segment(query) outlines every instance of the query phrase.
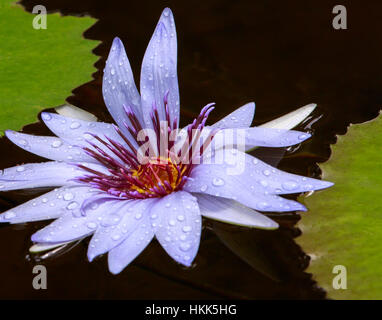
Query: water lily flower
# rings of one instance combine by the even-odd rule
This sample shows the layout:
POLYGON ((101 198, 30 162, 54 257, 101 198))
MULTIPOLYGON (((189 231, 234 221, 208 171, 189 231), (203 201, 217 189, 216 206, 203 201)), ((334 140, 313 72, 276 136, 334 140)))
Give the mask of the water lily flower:
MULTIPOLYGON (((260 212, 306 211, 305 207, 298 202, 282 198, 282 194, 298 193, 330 187, 332 183, 283 172, 250 155, 244 151, 258 147, 282 147, 299 144, 311 136, 307 133, 279 128, 290 124, 290 116, 265 126, 250 127, 255 112, 255 103, 248 103, 213 125, 207 127, 206 122, 214 104, 209 104, 201 110, 200 115, 186 128, 179 130, 180 103, 177 74, 177 45, 175 24, 171 10, 166 7, 160 18, 143 58, 139 93, 135 85, 132 71, 121 40, 115 37, 104 71, 103 82, 104 101, 116 124, 111 124, 43 112, 40 117, 55 136, 35 136, 7 130, 6 135, 16 146, 53 161, 24 164, 2 170, 0 178, 0 191, 55 186, 54 190, 0 214, 0 222, 17 223, 54 219, 52 223, 31 236, 36 245, 30 251, 50 249, 91 236, 88 248, 88 258, 91 262, 95 257, 107 253, 110 272, 117 274, 142 252, 154 237, 175 261, 189 267, 198 252, 203 217, 242 226, 269 229, 276 229, 278 224, 260 212), (236 142, 233 146, 225 142, 215 143, 213 152, 208 152, 219 134, 233 132, 237 140, 243 138, 246 149, 241 150, 236 142), (241 172, 237 174, 228 173, 238 159, 241 172), (203 136, 203 143, 197 146, 197 157, 190 151, 203 136), (141 140, 141 131, 154 133, 141 140), (151 150, 140 152, 147 143, 151 150), (163 154, 159 152, 163 144, 167 145, 163 154), (174 131, 176 140, 168 139, 174 131), (224 161, 216 161, 220 156, 224 161)), ((309 114, 314 107, 310 104, 294 116, 309 114)))

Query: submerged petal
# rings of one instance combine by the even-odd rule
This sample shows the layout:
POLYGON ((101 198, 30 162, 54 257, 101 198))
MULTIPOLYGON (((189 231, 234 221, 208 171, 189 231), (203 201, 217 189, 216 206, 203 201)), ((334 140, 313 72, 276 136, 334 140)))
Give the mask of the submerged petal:
POLYGON ((115 224, 113 223, 100 226, 93 236, 89 244, 88 253, 88 258, 90 262, 97 256, 106 253, 121 243, 133 233, 139 226, 145 215, 148 216, 149 207, 157 200, 153 199, 145 199, 143 200, 133 200, 121 201, 120 207, 114 212, 115 218, 120 220, 115 224))
POLYGON ((166 120, 164 104, 164 100, 167 93, 168 93, 167 99, 168 103, 169 113, 171 120, 177 119, 177 123, 179 123, 179 93, 177 73, 177 45, 175 24, 173 15, 170 8, 164 9, 145 53, 142 65, 140 85, 142 108, 146 126, 147 127, 151 124, 150 113, 154 103, 158 110, 160 120, 166 120))
POLYGON ((78 215, 77 213, 81 205, 80 203, 69 207, 70 211, 65 213, 59 218, 44 228, 32 235, 32 241, 37 242, 61 242, 70 241, 82 238, 95 232, 96 229, 109 218, 108 216, 112 215, 118 208, 121 204, 121 200, 111 200, 94 207, 84 216, 78 215))
POLYGON ((26 134, 21 133, 9 130, 8 129, 5 133, 8 139, 21 148, 27 151, 35 154, 42 157, 52 160, 70 162, 82 161, 91 162, 96 162, 96 160, 86 154, 82 148, 65 142, 61 139, 56 137, 42 136, 37 136, 26 134))
POLYGON ((65 187, 59 188, 33 199, 22 204, 5 212, 0 215, 0 222, 8 222, 12 224, 52 219, 59 217, 68 212, 73 212, 74 209, 79 213, 80 204, 94 193, 89 187, 83 186, 78 187, 65 187))
POLYGON ((130 121, 124 109, 124 106, 130 107, 138 119, 142 121, 142 112, 140 106, 140 96, 136 87, 131 67, 122 42, 119 38, 115 38, 114 40, 105 66, 103 78, 103 94, 105 103, 111 115, 123 132, 128 136, 130 136, 124 125, 124 121, 130 125, 130 121))
POLYGON ((154 228, 156 237, 162 246, 172 258, 183 265, 190 266, 197 253, 199 246, 201 231, 201 218, 199 209, 196 198, 187 192, 179 191, 170 194, 158 200, 151 209, 150 215, 152 228, 154 228))
POLYGON ((137 226, 127 238, 120 244, 116 247, 110 250, 108 254, 108 263, 110 272, 114 274, 118 274, 132 261, 144 250, 154 237, 154 232, 150 224, 150 220, 149 215, 143 215, 141 220, 137 226))
POLYGON ((252 123, 255 112, 255 103, 251 102, 244 105, 234 111, 222 119, 211 126, 211 127, 216 128, 224 129, 225 128, 246 128, 250 127, 251 123, 252 123))
POLYGON ((253 227, 263 229, 274 229, 278 228, 278 224, 264 215, 237 202, 230 199, 220 198, 204 194, 200 194, 194 193, 193 195, 197 197, 201 214, 205 217, 227 223, 248 227, 253 227))

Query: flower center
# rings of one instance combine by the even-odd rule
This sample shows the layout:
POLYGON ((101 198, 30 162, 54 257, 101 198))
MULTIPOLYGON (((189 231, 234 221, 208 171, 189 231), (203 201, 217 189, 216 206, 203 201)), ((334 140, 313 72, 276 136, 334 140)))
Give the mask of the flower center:
POLYGON ((136 169, 131 171, 131 176, 138 182, 130 187, 130 191, 136 191, 143 195, 150 196, 162 195, 170 193, 179 189, 183 185, 185 181, 184 177, 187 170, 187 165, 178 165, 169 158, 165 159, 159 157, 153 160, 150 160, 147 164, 141 165, 136 169))
POLYGON ((113 126, 122 140, 119 142, 107 137, 103 139, 96 135, 89 133, 98 143, 88 142, 90 147, 83 147, 84 151, 99 162, 108 170, 108 174, 91 169, 81 164, 76 165, 89 173, 74 180, 84 183, 116 197, 130 199, 138 199, 162 197, 177 190, 181 190, 189 177, 193 167, 195 157, 199 159, 215 135, 216 131, 212 130, 207 137, 206 142, 200 145, 196 143, 199 139, 210 111, 213 109, 211 104, 203 108, 200 114, 191 124, 186 127, 186 137, 182 141, 181 145, 174 149, 175 142, 169 139, 173 133, 178 133, 177 123, 176 119, 171 119, 168 110, 166 95, 164 99, 166 121, 165 129, 160 122, 157 108, 154 105, 151 116, 155 140, 152 144, 156 145, 157 149, 154 155, 148 151, 143 152, 144 161, 138 156, 142 154, 138 150, 147 142, 151 146, 150 141, 142 141, 137 137, 142 130, 140 122, 130 108, 125 108, 127 116, 130 121, 131 125, 126 124, 126 128, 132 138, 128 139, 118 126, 113 126), (163 151, 162 145, 166 146, 163 151))

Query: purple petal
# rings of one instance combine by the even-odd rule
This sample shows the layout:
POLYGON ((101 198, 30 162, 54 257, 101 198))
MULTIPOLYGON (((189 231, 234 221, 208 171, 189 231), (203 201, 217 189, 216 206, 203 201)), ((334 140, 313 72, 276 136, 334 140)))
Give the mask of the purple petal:
POLYGON ((151 227, 150 223, 150 219, 148 215, 143 215, 142 219, 137 227, 133 231, 123 242, 116 247, 110 250, 108 256, 108 263, 110 272, 114 274, 118 274, 132 261, 144 250, 154 237, 154 233, 151 227))
POLYGON ((219 150, 210 161, 212 170, 226 179, 240 179, 243 184, 249 187, 256 192, 265 192, 271 194, 289 194, 305 192, 323 189, 330 187, 334 184, 329 182, 288 173, 275 168, 256 158, 248 154, 235 150, 219 150))
POLYGON ((162 198, 155 203, 151 209, 150 216, 151 220, 151 224, 155 232, 156 237, 162 246, 172 258, 183 265, 190 266, 197 253, 199 245, 201 232, 201 218, 196 198, 184 191, 179 191, 170 194, 162 198))
MULTIPOLYGON (((46 187, 51 187, 76 184, 70 180, 84 174, 84 170, 78 168, 73 165, 60 162, 45 162, 43 163, 36 163, 26 164, 8 168, 3 170, 0 176, 0 191, 4 191, 29 188, 46 187)), ((83 165, 98 171, 104 172, 105 169, 101 166, 96 164, 82 163, 83 165)))
POLYGON ((217 153, 211 160, 211 164, 202 164, 198 165, 192 170, 191 177, 186 183, 183 190, 190 192, 204 193, 216 196, 235 200, 251 208, 261 211, 273 211, 277 212, 288 211, 306 211, 305 207, 297 202, 285 199, 275 195, 270 194, 263 186, 255 181, 247 167, 246 154, 236 151, 234 156, 231 150, 224 150, 217 153))
POLYGON ((244 105, 240 107, 210 127, 223 129, 228 128, 248 128, 251 124, 254 116, 255 110, 255 103, 251 102, 244 105))
MULTIPOLYGON (((245 130, 245 144, 246 150, 255 147, 283 147, 290 146, 301 143, 312 136, 308 133, 292 130, 276 129, 272 129, 260 127, 253 127, 245 130)), ((238 130, 237 134, 240 140, 241 131, 242 130, 238 130)))
POLYGON ((168 102, 169 112, 172 122, 175 118, 179 121, 179 93, 177 73, 177 47, 176 32, 173 14, 169 8, 164 9, 145 53, 142 65, 140 86, 142 109, 146 127, 151 123, 150 114, 154 103, 158 109, 160 120, 165 120, 164 98, 168 91, 168 102))
MULTIPOLYGON (((311 135, 307 133, 291 130, 273 129, 258 127, 252 127, 250 128, 238 128, 220 129, 214 136, 214 138, 208 148, 209 151, 224 148, 232 148, 234 147, 239 150, 246 151, 250 150, 256 147, 284 147, 294 145, 302 142, 310 137, 311 135)), ((201 139, 206 139, 214 128, 210 127, 205 127, 203 130, 201 139)), ((204 155, 208 156, 209 152, 204 151, 204 155)))
POLYGON ((82 186, 84 187, 63 187, 52 191, 9 210, 0 215, 0 222, 8 222, 12 224, 51 219, 56 218, 72 210, 68 209, 74 206, 74 202, 79 203, 83 202, 87 197, 91 196, 92 192, 88 187, 82 186))
POLYGON ((147 199, 143 200, 121 201, 121 206, 113 213, 119 220, 117 224, 112 223, 111 225, 101 225, 94 234, 89 244, 88 251, 88 258, 90 262, 97 256, 106 253, 121 243, 133 233, 139 226, 144 216, 148 216, 149 207, 157 200, 153 199, 147 199))
POLYGON ((42 112, 41 116, 44 122, 53 133, 66 142, 73 145, 85 147, 85 146, 89 147, 89 143, 86 141, 90 141, 105 150, 107 149, 90 134, 96 135, 103 139, 106 137, 110 138, 124 145, 126 144, 111 124, 100 122, 93 122, 69 118, 53 113, 42 112))
POLYGON ((278 228, 278 224, 264 215, 254 210, 244 206, 237 202, 230 199, 220 198, 204 194, 194 194, 197 198, 201 214, 205 217, 223 222, 241 226, 252 227, 263 229, 274 229, 278 228))
POLYGON ((107 201, 98 206, 94 206, 92 212, 87 212, 86 217, 78 214, 82 203, 79 203, 69 205, 69 212, 67 212, 49 225, 32 235, 32 241, 37 242, 59 242, 70 241, 82 238, 95 232, 96 229, 103 223, 109 222, 113 220, 113 213, 116 212, 121 204, 121 200, 115 200, 111 201, 107 201))
POLYGON ((38 136, 20 133, 13 131, 7 130, 5 133, 8 139, 21 148, 27 151, 35 154, 42 157, 52 160, 70 162, 82 161, 91 162, 96 162, 96 160, 89 156, 84 152, 82 148, 75 146, 71 145, 56 137, 38 136))
POLYGON ((130 64, 125 51, 123 44, 119 38, 115 38, 112 45, 106 64, 103 77, 103 94, 105 103, 110 113, 120 128, 126 135, 130 137, 130 135, 124 126, 124 122, 130 123, 124 109, 124 105, 131 108, 139 120, 142 121, 142 114, 140 106, 140 96, 135 85, 134 79, 130 64))

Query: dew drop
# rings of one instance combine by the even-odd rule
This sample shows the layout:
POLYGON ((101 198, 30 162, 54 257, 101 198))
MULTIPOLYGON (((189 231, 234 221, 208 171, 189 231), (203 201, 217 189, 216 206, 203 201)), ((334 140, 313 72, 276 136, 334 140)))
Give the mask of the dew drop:
POLYGON ((300 135, 299 134, 298 139, 303 140, 307 139, 308 136, 305 134, 301 134, 303 135, 300 135))
POLYGON ((295 181, 289 180, 291 181, 287 181, 283 183, 282 184, 283 189, 288 190, 286 191, 291 191, 296 189, 298 186, 298 185, 295 181))
POLYGON ((25 167, 23 166, 18 166, 16 170, 18 172, 23 172, 25 169, 25 167))
POLYGON ((176 223, 176 221, 172 219, 171 220, 170 219, 168 223, 170 226, 174 226, 176 223))
POLYGON ((116 241, 120 239, 122 237, 118 234, 112 236, 112 240, 116 241))
POLYGON ((70 202, 67 206, 66 209, 71 210, 75 209, 78 205, 78 203, 74 201, 70 202))
POLYGON ((185 226, 182 228, 183 232, 190 232, 192 230, 191 226, 185 226))
POLYGON ((225 183, 223 179, 219 178, 214 178, 212 182, 213 185, 216 186, 223 186, 225 183))
POLYGON ((264 180, 263 179, 260 183, 263 187, 267 187, 268 186, 268 182, 264 180))
POLYGON ((89 222, 87 225, 88 228, 91 229, 95 229, 97 226, 98 225, 94 222, 89 222))
POLYGON ((71 129, 76 129, 80 127, 82 125, 78 122, 73 122, 70 126, 71 129))
POLYGON ((185 217, 182 215, 178 215, 177 218, 177 220, 181 222, 185 220, 185 217))
POLYGON ((45 113, 44 112, 41 116, 44 121, 48 121, 52 119, 50 118, 52 118, 50 114, 45 113))
POLYGON ((179 248, 180 248, 181 251, 185 252, 190 250, 191 246, 189 243, 181 243, 179 248))
POLYGON ((267 170, 263 170, 263 174, 266 176, 268 176, 272 173, 270 171, 266 169, 267 170))
POLYGON ((74 195, 72 193, 68 192, 69 193, 65 193, 63 197, 64 199, 64 200, 68 201, 73 199, 74 197, 74 195))
POLYGON ((141 213, 137 213, 135 216, 135 220, 136 219, 138 220, 142 218, 142 214, 141 213))
POLYGON ((269 208, 271 206, 266 202, 259 202, 258 205, 259 209, 262 210, 269 208))
POLYGON ((10 211, 6 213, 5 216, 6 219, 10 219, 16 217, 16 213, 12 212, 14 211, 10 211))
POLYGON ((208 186, 206 185, 202 185, 200 189, 203 193, 204 192, 207 190, 208 186))
POLYGON ((52 147, 57 148, 61 146, 62 145, 62 141, 58 140, 55 140, 51 145, 52 147))

